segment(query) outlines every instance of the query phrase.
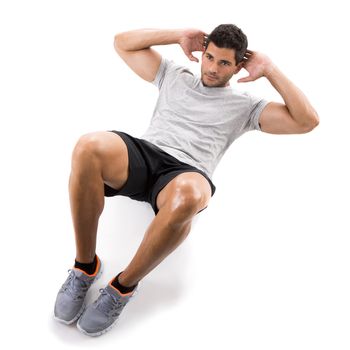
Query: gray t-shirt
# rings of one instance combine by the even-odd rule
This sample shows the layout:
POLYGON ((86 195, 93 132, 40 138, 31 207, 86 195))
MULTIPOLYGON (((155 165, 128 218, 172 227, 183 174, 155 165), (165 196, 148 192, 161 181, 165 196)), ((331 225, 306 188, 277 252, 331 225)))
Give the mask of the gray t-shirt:
POLYGON ((203 85, 200 77, 193 74, 187 67, 179 65, 163 56, 153 84, 159 88, 159 97, 149 127, 140 138, 147 140, 181 161, 196 167, 203 171, 212 179, 213 172, 224 154, 233 141, 247 131, 254 130, 261 130, 259 124, 259 115, 269 101, 254 96, 247 92, 242 92, 234 89, 230 86, 224 87, 207 87, 203 85))

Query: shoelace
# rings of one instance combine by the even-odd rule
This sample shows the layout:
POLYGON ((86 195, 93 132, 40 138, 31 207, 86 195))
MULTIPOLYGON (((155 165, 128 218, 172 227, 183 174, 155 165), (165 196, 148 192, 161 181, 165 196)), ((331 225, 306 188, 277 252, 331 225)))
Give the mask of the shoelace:
POLYGON ((90 285, 89 283, 78 278, 72 269, 68 269, 68 273, 70 273, 67 280, 62 287, 62 290, 69 293, 72 297, 74 300, 78 300, 84 298, 87 291, 90 285))
POLYGON ((115 297, 111 295, 103 288, 102 288, 98 290, 101 294, 97 301, 97 308, 101 311, 106 315, 109 316, 111 315, 115 317, 119 315, 122 309, 126 303, 115 297))

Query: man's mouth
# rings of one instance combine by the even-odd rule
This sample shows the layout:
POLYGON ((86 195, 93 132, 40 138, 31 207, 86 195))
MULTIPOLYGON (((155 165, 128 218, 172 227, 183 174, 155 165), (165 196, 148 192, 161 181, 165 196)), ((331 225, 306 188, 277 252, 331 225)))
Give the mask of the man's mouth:
POLYGON ((211 80, 215 80, 218 78, 213 76, 212 76, 208 74, 206 74, 209 79, 211 80))

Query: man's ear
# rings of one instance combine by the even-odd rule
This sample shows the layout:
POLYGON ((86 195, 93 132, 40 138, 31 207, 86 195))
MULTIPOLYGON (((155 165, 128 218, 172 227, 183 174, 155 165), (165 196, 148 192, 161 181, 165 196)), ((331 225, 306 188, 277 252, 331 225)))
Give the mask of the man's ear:
POLYGON ((243 68, 244 62, 240 62, 236 67, 235 73, 233 74, 236 74, 243 68))

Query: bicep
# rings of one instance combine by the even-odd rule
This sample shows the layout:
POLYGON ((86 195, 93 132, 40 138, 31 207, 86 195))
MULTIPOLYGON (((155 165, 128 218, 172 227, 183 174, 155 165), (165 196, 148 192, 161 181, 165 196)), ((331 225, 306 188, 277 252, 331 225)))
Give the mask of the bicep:
POLYGON ((262 111, 259 118, 259 122, 261 131, 268 133, 275 134, 294 134, 305 133, 306 130, 304 129, 292 118, 286 105, 278 102, 269 102, 262 111))
POLYGON ((133 51, 129 51, 123 50, 118 47, 115 42, 114 46, 117 53, 132 70, 143 79, 151 83, 155 78, 159 68, 162 58, 162 57, 158 52, 151 48, 149 48, 133 51))

